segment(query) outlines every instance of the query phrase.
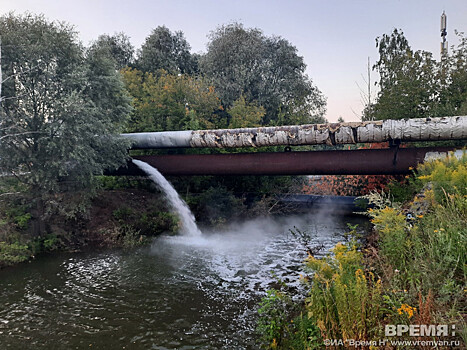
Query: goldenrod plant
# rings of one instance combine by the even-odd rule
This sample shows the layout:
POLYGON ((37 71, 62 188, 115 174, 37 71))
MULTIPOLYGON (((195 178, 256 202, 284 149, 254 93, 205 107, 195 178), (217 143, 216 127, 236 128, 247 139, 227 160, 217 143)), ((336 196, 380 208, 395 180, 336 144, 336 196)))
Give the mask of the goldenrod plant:
MULTIPOLYGON (((367 212, 374 227, 373 238, 362 248, 355 238, 346 243, 338 243, 324 259, 309 255, 305 262, 309 275, 301 278, 308 287, 308 295, 305 304, 301 306, 301 316, 306 312, 308 329, 319 329, 319 335, 312 338, 311 334, 300 343, 297 328, 290 328, 290 322, 275 322, 288 326, 281 329, 275 329, 275 342, 269 344, 269 348, 285 349, 342 348, 353 348, 347 340, 372 342, 384 339, 385 325, 452 325, 456 331, 449 339, 465 346, 466 332, 465 321, 467 258, 467 157, 465 152, 450 155, 444 158, 425 163, 414 170, 415 182, 420 183, 423 187, 411 202, 395 203, 391 201, 391 195, 386 193, 372 193, 366 196, 372 206, 367 212), (326 339, 343 340, 342 346, 325 343, 326 339)), ((419 336, 417 340, 441 340, 439 337, 419 336)), ((293 313, 282 312, 293 321, 293 313)))

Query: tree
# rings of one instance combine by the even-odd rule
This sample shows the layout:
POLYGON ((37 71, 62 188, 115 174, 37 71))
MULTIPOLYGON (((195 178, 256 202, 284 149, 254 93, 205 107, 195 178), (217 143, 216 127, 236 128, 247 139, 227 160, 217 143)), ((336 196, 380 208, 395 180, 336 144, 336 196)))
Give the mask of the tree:
POLYGON ((136 69, 127 68, 122 71, 126 86, 133 99, 134 110, 127 127, 127 131, 131 132, 177 130, 212 128, 218 125, 219 120, 214 113, 220 108, 220 100, 212 87, 202 77, 193 77, 186 75, 174 75, 162 70, 155 73, 144 73, 136 69))
POLYGON ((236 23, 219 27, 216 31, 211 33, 207 52, 200 60, 200 71, 213 81, 225 108, 229 108, 243 95, 248 103, 257 103, 265 108, 266 114, 263 120, 263 124, 284 124, 298 122, 302 123, 324 121, 323 117, 325 110, 325 99, 304 72, 306 67, 302 57, 297 54, 297 49, 286 40, 279 37, 267 37, 258 29, 245 29, 242 24, 236 23))
POLYGON ((457 33, 459 37, 459 45, 452 48, 452 54, 443 56, 440 62, 434 61, 432 53, 420 50, 415 52, 410 48, 409 44, 402 31, 396 29, 389 35, 384 34, 381 38, 376 38, 376 45, 379 51, 380 58, 373 68, 381 75, 378 84, 380 89, 376 101, 366 105, 363 114, 363 120, 380 119, 394 119, 464 115, 467 111, 467 40, 462 33, 457 33))
POLYGON ((391 35, 384 35, 376 40, 376 44, 380 57, 374 68, 380 74, 379 86, 380 90, 375 104, 366 110, 367 119, 396 119, 417 118, 433 116, 433 111, 438 101, 440 86, 438 74, 438 66, 431 53, 424 51, 412 51, 402 31, 395 29, 391 35))
POLYGON ((243 93, 247 99, 251 101, 258 97, 258 91, 260 80, 260 76, 256 74, 261 63, 264 38, 261 31, 257 29, 244 29, 241 24, 231 24, 233 25, 222 26, 210 34, 210 41, 207 48, 207 53, 201 58, 200 65, 201 72, 207 75, 214 83, 219 92, 223 103, 225 107, 230 107, 240 96, 243 93))
POLYGON ((159 26, 148 36, 138 53, 138 57, 136 62, 136 66, 140 71, 154 73, 161 69, 173 74, 190 74, 195 73, 197 69, 196 57, 191 55, 190 50, 190 46, 181 31, 173 33, 165 26, 159 26))
POLYGON ((27 14, 21 17, 10 14, 0 18, 0 34, 2 38, 2 68, 7 80, 4 84, 2 107, 0 161, 1 167, 27 185, 33 206, 34 233, 39 234, 45 231, 45 212, 52 206, 54 196, 62 190, 62 181, 65 177, 72 182, 74 189, 89 189, 93 184, 94 175, 101 174, 106 168, 116 168, 124 163, 126 156, 126 143, 117 136, 118 127, 124 120, 129 110, 129 100, 126 96, 119 75, 115 70, 114 63, 99 50, 92 50, 85 56, 84 48, 77 42, 76 34, 67 24, 48 22, 44 17, 27 14))
POLYGON ((452 54, 444 58, 440 64, 439 72, 442 90, 440 96, 440 101, 437 112, 437 116, 452 115, 467 115, 467 39, 462 32, 456 32, 456 34, 459 38, 459 43, 457 47, 451 47, 452 54))
POLYGON ((241 95, 240 98, 235 101, 232 106, 228 109, 228 113, 231 118, 228 127, 231 128, 239 128, 256 127, 261 126, 262 119, 265 114, 265 108, 254 103, 248 103, 243 95, 241 95))
POLYGON ((118 70, 122 69, 133 64, 134 58, 134 48, 130 41, 128 36, 123 33, 118 33, 111 36, 106 34, 100 35, 96 41, 91 45, 90 50, 108 50, 108 55, 115 60, 115 65, 118 70))

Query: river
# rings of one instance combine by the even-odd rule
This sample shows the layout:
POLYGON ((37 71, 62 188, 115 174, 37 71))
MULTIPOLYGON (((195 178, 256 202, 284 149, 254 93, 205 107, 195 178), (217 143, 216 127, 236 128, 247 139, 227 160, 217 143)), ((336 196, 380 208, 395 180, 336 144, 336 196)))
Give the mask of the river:
POLYGON ((221 231, 204 230, 202 237, 166 236, 157 237, 151 245, 129 251, 119 250, 51 255, 38 258, 34 261, 0 271, 0 349, 257 349, 255 329, 258 303, 278 277, 293 286, 300 288, 299 276, 305 254, 301 239, 290 234, 289 229, 295 226, 308 232, 314 245, 324 244, 327 249, 343 239, 342 234, 348 230, 346 222, 363 222, 360 218, 316 215, 311 214, 270 219, 260 219, 236 223, 221 231))

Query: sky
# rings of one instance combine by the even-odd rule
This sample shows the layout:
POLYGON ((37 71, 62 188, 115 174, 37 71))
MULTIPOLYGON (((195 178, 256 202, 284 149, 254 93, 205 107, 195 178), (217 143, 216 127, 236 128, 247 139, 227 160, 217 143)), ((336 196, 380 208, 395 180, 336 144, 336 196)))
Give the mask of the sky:
MULTIPOLYGON (((0 0, 0 15, 13 11, 18 14, 26 12, 42 13, 50 20, 65 21, 75 26, 83 43, 87 44, 102 34, 123 32, 129 36, 134 46, 139 48, 151 31, 159 25, 164 25, 173 31, 182 30, 194 53, 206 52, 209 33, 222 24, 240 22, 249 28, 253 27, 261 29, 267 36, 276 35, 285 38, 298 49, 298 54, 304 57, 307 66, 306 73, 327 98, 327 119, 334 123, 340 116, 346 121, 358 121, 363 107, 361 89, 367 90, 366 78, 369 57, 371 66, 379 58, 375 43, 376 37, 391 33, 394 28, 402 29, 413 49, 430 51, 439 60, 440 42, 440 17, 444 9, 447 15, 448 37, 449 46, 458 44, 453 30, 467 32, 467 0, 190 0, 37 0, 0 0)), ((373 82, 377 80, 377 73, 372 71, 371 78, 373 82)), ((373 94, 377 93, 373 85, 373 94)))

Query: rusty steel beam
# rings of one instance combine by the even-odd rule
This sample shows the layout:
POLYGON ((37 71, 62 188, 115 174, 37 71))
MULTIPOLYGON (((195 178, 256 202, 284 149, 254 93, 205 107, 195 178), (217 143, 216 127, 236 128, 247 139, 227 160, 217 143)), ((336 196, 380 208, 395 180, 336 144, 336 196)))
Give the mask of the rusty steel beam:
POLYGON ((123 134, 121 135, 132 140, 132 149, 170 148, 223 148, 256 147, 284 145, 309 145, 326 144, 330 145, 383 142, 395 140, 406 141, 431 141, 467 139, 467 116, 459 116, 457 117, 429 118, 340 123, 249 128, 185 131, 170 131, 123 134))
MULTIPOLYGON (((193 155, 165 155, 137 156, 133 158, 146 162, 156 168, 164 175, 352 175, 406 174, 410 172, 409 167, 415 167, 431 155, 452 150, 452 148, 440 147, 432 147, 428 148, 398 148, 337 151, 316 151, 265 153, 209 154, 193 155)), ((139 169, 130 162, 127 168, 122 168, 111 175, 144 175, 139 169)))

